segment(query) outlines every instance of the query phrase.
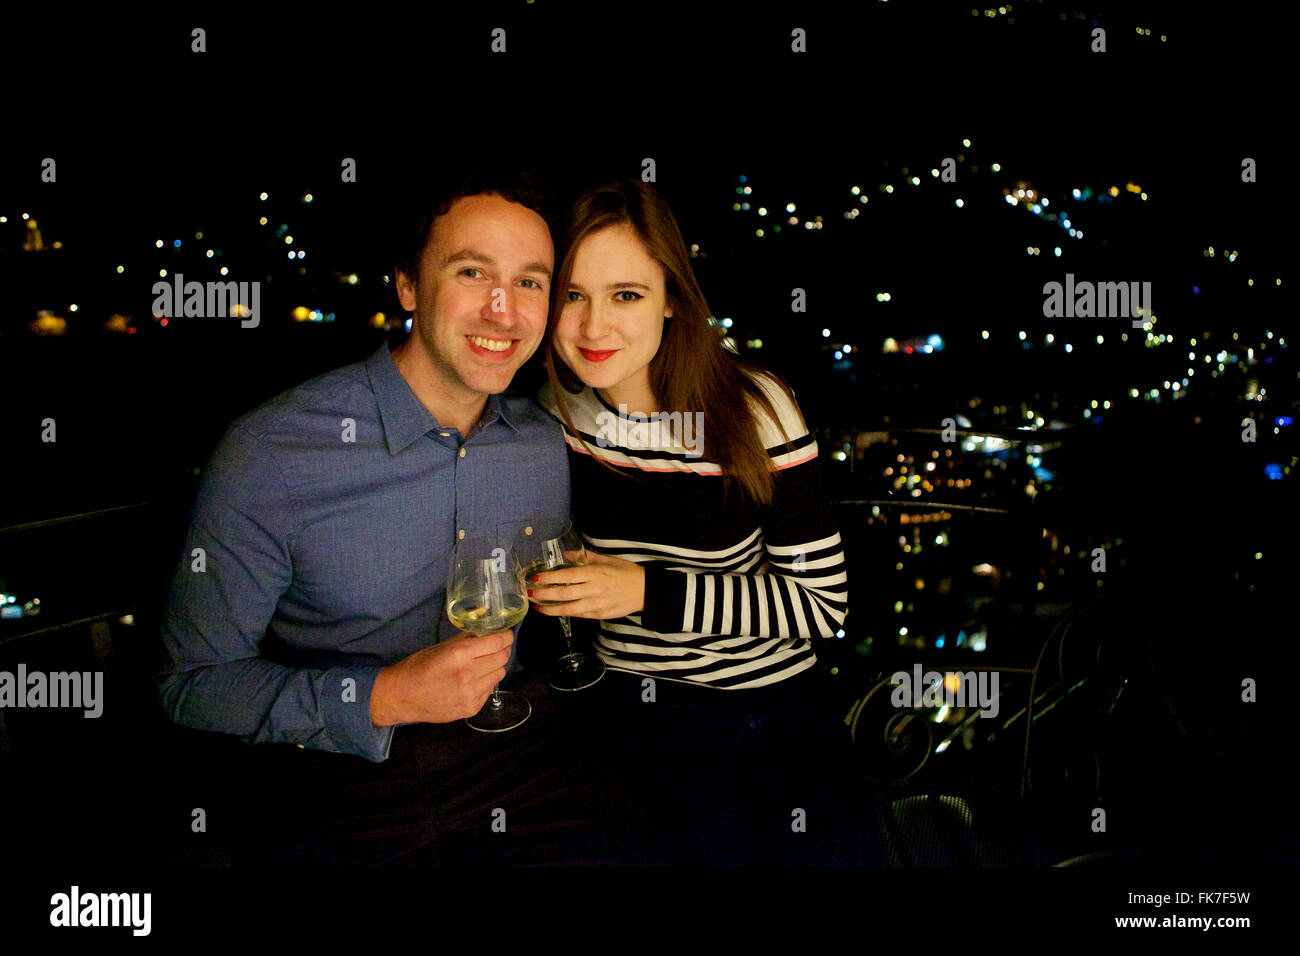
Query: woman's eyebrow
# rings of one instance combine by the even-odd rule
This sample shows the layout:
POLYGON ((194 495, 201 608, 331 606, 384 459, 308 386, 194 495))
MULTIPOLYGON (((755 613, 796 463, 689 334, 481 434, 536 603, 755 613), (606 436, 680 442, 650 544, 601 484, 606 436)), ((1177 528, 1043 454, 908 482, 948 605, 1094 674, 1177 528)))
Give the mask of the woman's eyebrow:
MULTIPOLYGON (((629 281, 611 283, 605 286, 605 291, 624 288, 632 288, 650 291, 650 287, 642 283, 629 281)), ((585 291, 584 287, 575 282, 570 282, 571 288, 585 291)))

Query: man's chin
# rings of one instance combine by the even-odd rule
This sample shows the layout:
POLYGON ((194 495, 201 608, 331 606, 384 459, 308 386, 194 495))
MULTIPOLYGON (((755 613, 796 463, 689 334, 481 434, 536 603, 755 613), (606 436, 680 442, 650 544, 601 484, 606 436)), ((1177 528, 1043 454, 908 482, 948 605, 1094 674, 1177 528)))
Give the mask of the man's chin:
POLYGON ((489 373, 482 373, 469 377, 467 383, 475 391, 485 394, 500 394, 508 389, 519 369, 519 366, 514 366, 508 369, 503 369, 489 373))

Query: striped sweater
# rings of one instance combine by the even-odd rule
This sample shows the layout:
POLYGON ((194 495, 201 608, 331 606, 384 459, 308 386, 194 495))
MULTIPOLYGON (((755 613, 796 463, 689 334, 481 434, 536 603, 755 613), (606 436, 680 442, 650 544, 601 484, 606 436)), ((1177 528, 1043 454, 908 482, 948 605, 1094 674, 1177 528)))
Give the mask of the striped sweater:
MULTIPOLYGON (((699 438, 692 429, 626 418, 589 388, 565 399, 578 435, 567 432, 575 523, 592 550, 642 564, 646 568, 643 612, 600 622, 595 651, 609 669, 729 689, 756 688, 793 676, 815 665, 814 638, 835 636, 847 612, 847 574, 841 539, 825 497, 814 436, 804 426, 797 408, 778 386, 765 377, 759 379, 779 415, 790 444, 764 413, 755 412, 774 472, 774 505, 760 510, 733 488, 724 497, 720 466, 698 456, 699 438), (598 463, 597 457, 615 467, 616 473, 598 463)), ((538 400, 559 417, 553 399, 546 388, 538 400)), ((707 430, 708 415, 688 417, 707 430)))

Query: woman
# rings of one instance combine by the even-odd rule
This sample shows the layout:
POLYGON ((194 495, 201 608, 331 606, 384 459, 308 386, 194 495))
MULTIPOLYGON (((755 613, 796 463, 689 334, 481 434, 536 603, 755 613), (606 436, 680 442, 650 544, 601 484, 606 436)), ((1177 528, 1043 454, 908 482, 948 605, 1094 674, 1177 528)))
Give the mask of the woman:
POLYGON ((685 242, 670 210, 651 185, 631 180, 589 191, 575 202, 567 222, 545 346, 550 383, 541 400, 564 424, 569 447, 575 519, 589 547, 586 567, 545 573, 532 582, 562 604, 536 606, 541 614, 597 619, 596 651, 611 673, 599 685, 593 725, 606 736, 600 759, 623 756, 631 797, 668 814, 655 824, 669 835, 674 862, 825 861, 862 862, 852 819, 831 821, 845 784, 841 776, 851 762, 845 728, 825 711, 826 689, 816 663, 814 641, 834 637, 847 611, 847 578, 841 540, 822 489, 816 445, 787 386, 724 348, 691 268, 685 242), (814 812, 821 840, 791 838, 811 831, 814 812))

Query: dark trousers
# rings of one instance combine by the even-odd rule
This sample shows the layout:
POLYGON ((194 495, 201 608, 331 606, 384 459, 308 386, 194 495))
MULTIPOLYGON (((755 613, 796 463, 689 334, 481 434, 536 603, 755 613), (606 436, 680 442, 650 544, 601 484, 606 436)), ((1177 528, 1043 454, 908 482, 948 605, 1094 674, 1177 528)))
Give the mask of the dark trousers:
POLYGON ((415 724, 396 728, 388 760, 380 765, 352 755, 307 750, 285 744, 251 746, 242 780, 234 791, 239 812, 232 852, 233 865, 590 865, 616 862, 604 847, 597 792, 584 776, 581 764, 559 727, 546 684, 535 677, 524 676, 516 688, 527 696, 534 710, 524 725, 503 733, 481 733, 458 721, 448 724, 415 724))
POLYGON ((652 701, 648 701, 642 677, 611 671, 594 687, 573 696, 572 711, 588 742, 583 748, 602 788, 607 830, 623 860, 636 864, 701 865, 884 865, 885 859, 868 781, 853 753, 846 726, 831 712, 826 677, 815 668, 765 689, 725 690, 657 680, 652 701))

